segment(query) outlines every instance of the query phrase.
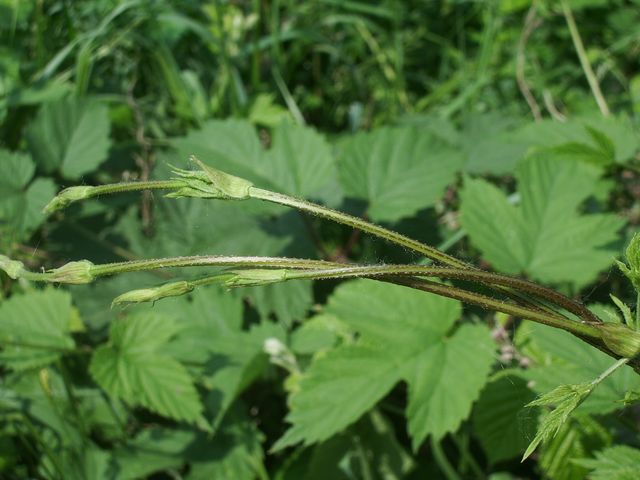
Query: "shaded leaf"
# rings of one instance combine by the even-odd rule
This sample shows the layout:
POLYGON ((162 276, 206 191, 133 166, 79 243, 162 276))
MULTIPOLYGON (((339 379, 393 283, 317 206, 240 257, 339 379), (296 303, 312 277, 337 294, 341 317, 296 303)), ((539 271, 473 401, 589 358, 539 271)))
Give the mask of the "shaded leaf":
POLYGON ((473 419, 475 435, 479 440, 487 457, 492 464, 522 455, 535 432, 537 423, 537 417, 535 409, 528 409, 524 406, 534 399, 535 395, 527 386, 525 380, 505 372, 487 385, 483 391, 474 408, 473 419))
POLYGON ((94 100, 69 96, 62 99, 45 103, 34 120, 27 129, 26 136, 29 149, 38 167, 49 174, 58 171, 66 178, 79 179, 82 175, 92 171, 106 159, 111 142, 109 138, 110 125, 107 107, 94 100))
POLYGON ((453 182, 456 170, 462 165, 462 155, 447 143, 437 137, 417 128, 405 127, 401 128, 382 128, 370 133, 363 133, 350 137, 341 144, 341 151, 339 164, 340 178, 346 194, 355 198, 366 200, 369 206, 367 212, 374 221, 395 221, 414 214, 420 210, 433 205, 443 193, 446 186, 453 182))
POLYGON ((52 363, 61 357, 65 351, 74 349, 75 344, 70 334, 70 324, 72 317, 71 297, 67 292, 51 289, 40 291, 33 291, 20 295, 15 295, 0 305, 0 343, 4 349, 0 353, 0 361, 9 368, 16 370, 39 367, 52 363))
POLYGON ((0 239, 0 245, 7 243, 4 248, 8 249, 11 241, 16 242, 24 239, 39 227, 45 218, 42 209, 55 193, 56 187, 52 180, 43 178, 37 178, 32 182, 35 167, 30 158, 26 155, 15 153, 0 149, 0 239))

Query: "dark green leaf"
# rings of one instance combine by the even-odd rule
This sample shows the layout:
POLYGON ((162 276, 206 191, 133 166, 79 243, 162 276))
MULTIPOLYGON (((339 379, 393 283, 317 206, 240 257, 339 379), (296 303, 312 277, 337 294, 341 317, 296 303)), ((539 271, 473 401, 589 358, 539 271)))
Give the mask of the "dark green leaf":
POLYGON ((44 171, 50 173, 58 171, 67 178, 76 179, 93 170, 105 160, 111 143, 109 137, 110 126, 107 108, 96 101, 69 96, 62 99, 46 103, 42 107, 33 123, 28 127, 27 134, 28 146, 37 165, 44 171))
POLYGON ((402 128, 382 128, 370 133, 362 133, 349 138, 342 143, 339 166, 341 182, 347 195, 368 201, 368 213, 374 221, 396 221, 404 217, 410 216, 422 209, 433 205, 442 195, 446 186, 453 182, 455 173, 462 163, 462 154, 437 137, 417 128, 404 127, 402 128))

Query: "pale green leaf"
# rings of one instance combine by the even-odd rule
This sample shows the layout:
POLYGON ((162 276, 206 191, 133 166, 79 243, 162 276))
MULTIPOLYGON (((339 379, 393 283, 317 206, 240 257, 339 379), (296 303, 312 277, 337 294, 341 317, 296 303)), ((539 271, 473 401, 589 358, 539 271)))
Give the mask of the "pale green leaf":
POLYGON ((342 143, 339 165, 341 182, 347 195, 368 201, 368 214, 375 221, 395 221, 412 215, 424 208, 432 206, 441 196, 446 188, 454 179, 455 172, 462 164, 462 154, 437 137, 417 128, 404 127, 402 128, 382 128, 370 133, 362 133, 349 138, 342 143))
POLYGON ((9 368, 17 370, 39 367, 49 364, 59 359, 64 352, 73 349, 75 344, 71 337, 69 329, 72 316, 71 297, 68 293, 60 290, 47 289, 42 291, 32 291, 28 293, 15 295, 0 305, 0 343, 3 349, 0 355, 0 361, 9 368))
POLYGON ((46 103, 42 106, 35 119, 29 126, 26 133, 28 146, 37 165, 43 170, 49 173, 58 171, 66 178, 78 179, 84 174, 92 171, 106 159, 111 142, 109 138, 110 126, 107 107, 91 99, 81 99, 71 96, 46 103))
POLYGON ((574 463, 594 471, 589 474, 590 480, 635 480, 640 478, 640 450, 638 449, 623 445, 617 445, 596 453, 594 459, 584 459, 574 460, 574 463))
MULTIPOLYGON (((0 238, 0 247, 6 242, 17 242, 23 240, 37 228, 45 219, 42 209, 55 193, 56 186, 51 179, 38 178, 31 182, 35 167, 29 156, 0 149, 0 238)), ((9 245, 5 243, 4 248, 8 249, 9 245)))
POLYGON ((306 444, 322 441, 343 430, 370 409, 397 383, 404 380, 409 384, 409 403, 407 408, 408 428, 416 449, 428 434, 438 438, 447 432, 455 430, 461 421, 468 416, 472 404, 479 394, 493 362, 493 345, 488 330, 481 326, 465 326, 451 333, 451 329, 461 310, 458 302, 398 286, 369 281, 355 281, 340 285, 328 302, 325 312, 351 328, 357 335, 357 343, 340 346, 316 357, 290 398, 290 413, 287 419, 294 425, 275 446, 279 448, 302 441, 306 444))
POLYGON ((157 413, 174 419, 195 422, 201 419, 202 406, 191 377, 183 366, 173 358, 163 353, 162 347, 180 329, 170 318, 150 314, 139 314, 114 322, 111 329, 109 342, 101 346, 94 352, 89 369, 96 382, 111 395, 118 397, 133 405, 141 405, 157 413))
POLYGON ((568 282, 581 286, 592 280, 598 272, 610 265, 615 251, 608 245, 617 239, 616 231, 625 223, 619 217, 608 214, 579 215, 578 207, 595 190, 599 171, 593 167, 578 162, 547 156, 543 157, 532 157, 520 165, 516 173, 521 200, 518 206, 510 204, 504 194, 484 180, 467 179, 462 193, 461 222, 472 242, 497 269, 511 274, 526 273, 538 280, 551 283, 568 282))
POLYGON ((465 117, 458 141, 464 151, 465 157, 464 170, 469 173, 480 174, 507 174, 512 172, 527 150, 528 146, 525 142, 518 141, 514 133, 522 123, 522 119, 506 115, 502 112, 494 112, 490 113, 472 113, 465 117))

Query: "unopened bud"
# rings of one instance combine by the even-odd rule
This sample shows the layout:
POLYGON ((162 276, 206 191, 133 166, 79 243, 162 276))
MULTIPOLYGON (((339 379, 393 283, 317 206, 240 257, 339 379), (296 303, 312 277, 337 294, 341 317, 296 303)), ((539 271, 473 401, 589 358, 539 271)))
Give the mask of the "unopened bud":
POLYGON ((70 187, 63 190, 50 201, 44 208, 44 213, 52 213, 66 207, 71 203, 91 197, 91 193, 94 187, 90 186, 73 186, 75 187, 70 187))
POLYGON ((83 284, 90 283, 95 279, 91 272, 94 265, 93 263, 87 260, 70 262, 58 268, 49 271, 50 276, 47 281, 68 284, 83 284))
POLYGON ((640 353, 640 333, 633 330, 624 325, 617 323, 605 323, 598 325, 601 332, 601 337, 607 347, 614 353, 623 358, 633 358, 640 353))
POLYGON ((233 271, 234 276, 224 282, 227 287, 236 287, 257 286, 266 285, 271 283, 284 282, 287 278, 287 271, 282 269, 248 269, 244 270, 233 271))
POLYGON ((112 307, 115 305, 127 303, 131 303, 154 302, 163 298, 183 295, 193 290, 194 286, 190 282, 184 281, 178 281, 156 287, 133 290, 120 295, 112 301, 112 307))
POLYGON ((199 166, 201 170, 191 171, 174 168, 173 171, 181 180, 185 182, 185 186, 170 193, 166 196, 171 198, 190 197, 243 200, 250 198, 249 191, 253 185, 249 180, 234 176, 208 166, 193 156, 190 159, 199 166))

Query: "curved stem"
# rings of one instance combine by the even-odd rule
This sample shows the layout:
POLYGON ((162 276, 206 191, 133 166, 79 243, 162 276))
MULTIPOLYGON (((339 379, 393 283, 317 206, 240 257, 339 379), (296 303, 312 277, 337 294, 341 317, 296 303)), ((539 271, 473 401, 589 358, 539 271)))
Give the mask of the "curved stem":
MULTIPOLYGON (((354 216, 300 199, 286 195, 252 186, 249 190, 249 197, 294 208, 343 224, 356 228, 393 243, 410 249, 425 256, 434 261, 447 266, 470 270, 479 271, 477 267, 462 261, 437 249, 393 231, 354 216)), ((510 287, 502 287, 505 293, 531 307, 552 312, 548 307, 529 298, 523 293, 511 291, 510 287)))
POLYGON ((371 266, 350 266, 321 270, 293 272, 287 273, 286 278, 291 279, 309 278, 314 279, 355 277, 398 276, 416 275, 420 276, 437 277, 445 279, 456 279, 474 282, 486 285, 496 285, 509 287, 541 297, 587 321, 596 322, 600 321, 595 315, 582 304, 563 295, 553 290, 526 280, 485 271, 442 267, 434 267, 411 265, 373 265, 371 266))
POLYGON ((254 187, 250 187, 249 192, 251 198, 258 199, 298 209, 366 232, 391 242, 405 247, 422 254, 431 259, 446 265, 462 268, 475 268, 470 265, 458 259, 429 246, 398 233, 354 216, 300 199, 286 195, 254 187))

